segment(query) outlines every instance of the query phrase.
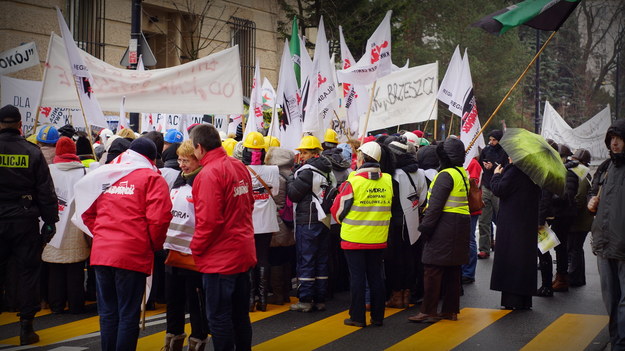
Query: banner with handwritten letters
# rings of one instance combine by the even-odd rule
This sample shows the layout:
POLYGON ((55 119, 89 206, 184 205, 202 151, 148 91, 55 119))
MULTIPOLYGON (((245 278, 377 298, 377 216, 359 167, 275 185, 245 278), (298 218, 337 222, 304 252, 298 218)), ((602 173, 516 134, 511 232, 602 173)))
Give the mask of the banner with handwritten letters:
POLYGON ((0 53, 0 75, 4 75, 34 66, 40 63, 38 54, 35 42, 30 42, 0 53))
POLYGON ((140 132, 144 132, 155 131, 164 132, 170 129, 175 129, 183 132, 190 126, 194 124, 201 124, 206 122, 203 114, 180 114, 158 113, 143 113, 141 117, 140 132))
MULTIPOLYGON (((376 130, 409 123, 422 122, 438 118, 436 105, 438 89, 438 62, 423 65, 392 73, 378 80, 373 95, 373 101, 371 105, 371 113, 368 125, 367 131, 376 130)), ((362 119, 360 125, 365 125, 362 119)))
POLYGON ((546 102, 543 116, 542 129, 541 134, 545 139, 549 138, 560 144, 565 144, 573 150, 580 148, 588 150, 591 154, 593 164, 598 164, 609 157, 608 150, 604 142, 606 132, 611 123, 611 114, 609 105, 594 116, 576 128, 571 128, 563 118, 556 111, 549 102, 546 102))
MULTIPOLYGON (((179 66, 145 71, 128 70, 112 66, 84 52, 80 51, 93 78, 93 87, 103 111, 118 111, 121 98, 126 95, 126 111, 131 112, 159 111, 163 113, 198 114, 212 113, 221 114, 239 114, 243 112, 242 88, 238 47, 233 47, 179 66)), ((44 87, 43 105, 80 108, 75 89, 71 82, 72 76, 62 38, 53 34, 44 87)))

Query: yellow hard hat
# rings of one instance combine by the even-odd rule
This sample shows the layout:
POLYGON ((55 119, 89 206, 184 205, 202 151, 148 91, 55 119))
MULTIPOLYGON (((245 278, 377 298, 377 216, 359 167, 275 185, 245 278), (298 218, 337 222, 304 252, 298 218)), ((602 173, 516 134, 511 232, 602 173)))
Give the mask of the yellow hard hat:
POLYGON ((30 135, 30 136, 25 139, 33 144, 37 145, 37 134, 34 134, 30 135))
POLYGON ((265 150, 268 151, 269 147, 280 147, 281 143, 280 143, 279 139, 273 136, 266 136, 264 137, 265 145, 265 150))
POLYGON ((332 129, 327 129, 325 133, 324 142, 326 142, 338 144, 339 143, 338 139, 338 135, 337 132, 332 129))
POLYGON ((250 132, 246 137, 243 143, 243 146, 247 148, 260 149, 265 147, 265 142, 264 138, 262 134, 258 132, 250 132))
POLYGON ((302 137, 300 144, 296 149, 296 150, 309 149, 322 149, 321 143, 320 143, 319 139, 314 136, 310 135, 309 135, 302 137))
POLYGON ((223 141, 222 140, 222 145, 226 151, 229 157, 233 155, 234 148, 237 143, 238 142, 234 139, 232 138, 228 138, 223 141))

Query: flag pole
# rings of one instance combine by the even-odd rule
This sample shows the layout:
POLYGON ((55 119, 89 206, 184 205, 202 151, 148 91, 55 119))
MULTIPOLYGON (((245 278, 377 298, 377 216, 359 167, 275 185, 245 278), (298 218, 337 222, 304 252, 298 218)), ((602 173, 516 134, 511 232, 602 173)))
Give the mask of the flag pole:
POLYGON ((50 37, 47 53, 47 55, 44 66, 42 80, 42 85, 36 111, 35 119, 32 131, 35 135, 41 108, 41 104, 43 97, 46 76, 47 70, 49 64, 50 56, 51 49, 53 41, 53 36, 54 32, 51 32, 50 37))
POLYGON ((435 119, 434 122, 434 128, 433 133, 434 139, 436 142, 437 138, 437 130, 438 128, 437 123, 437 119, 435 119))
POLYGON ((503 98, 499 104, 482 127, 480 131, 476 134, 469 145, 466 149, 467 153, 471 148, 478 138, 480 136, 496 114, 497 113, 516 87, 525 76, 528 72, 531 67, 545 49, 547 45, 555 35, 558 31, 554 31, 544 43, 540 49, 536 54, 516 81, 503 98))
POLYGON ((86 117, 82 103, 82 101, 80 98, 80 94, 78 90, 77 79, 81 79, 84 77, 81 77, 73 76, 74 80, 74 84, 77 96, 80 106, 83 119, 85 123, 85 127, 87 134, 88 139, 90 143, 92 154, 93 155, 95 160, 97 160, 97 157, 95 151, 93 147, 93 140, 91 131, 91 127, 87 121, 86 117))
POLYGON ((373 99, 375 92, 377 81, 378 80, 375 80, 372 86, 370 99, 366 117, 365 120, 363 134, 360 140, 362 145, 363 142, 364 144, 364 140, 367 132, 368 123, 370 115, 373 99))
POLYGON ((450 120, 448 136, 446 137, 450 137, 452 133, 453 121, 453 114, 454 113, 450 114, 450 120))

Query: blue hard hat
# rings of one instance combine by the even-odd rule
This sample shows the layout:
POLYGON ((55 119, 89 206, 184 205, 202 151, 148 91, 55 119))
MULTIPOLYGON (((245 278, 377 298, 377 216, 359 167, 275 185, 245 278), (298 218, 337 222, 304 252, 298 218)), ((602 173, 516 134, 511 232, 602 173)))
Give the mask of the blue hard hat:
POLYGON ((183 134, 175 129, 171 129, 166 132, 166 133, 164 137, 164 141, 168 143, 178 143, 183 141, 183 134))
POLYGON ((44 128, 40 129, 40 130, 37 135, 37 141, 48 144, 55 144, 59 139, 59 134, 57 130, 54 126, 45 126, 44 128))

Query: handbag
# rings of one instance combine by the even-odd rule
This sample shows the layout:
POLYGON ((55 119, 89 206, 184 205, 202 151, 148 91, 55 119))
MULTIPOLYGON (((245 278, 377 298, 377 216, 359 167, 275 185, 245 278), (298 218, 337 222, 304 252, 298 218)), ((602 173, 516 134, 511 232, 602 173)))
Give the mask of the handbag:
POLYGON ((460 173, 463 178, 465 189, 467 193, 468 204, 469 208, 469 212, 472 213, 480 210, 485 207, 485 205, 482 199, 482 192, 477 183, 477 180, 469 178, 470 187, 467 187, 466 181, 464 181, 464 175, 458 169, 454 167, 453 169, 460 173))
POLYGON ((165 263, 170 266, 186 269, 188 270, 199 271, 195 264, 192 254, 188 254, 173 250, 169 250, 165 263))

